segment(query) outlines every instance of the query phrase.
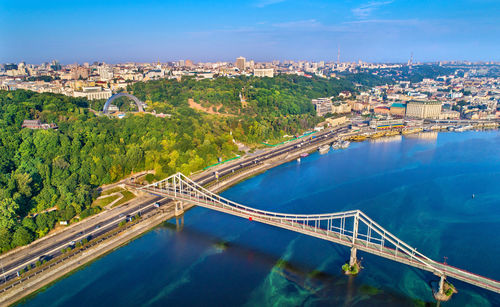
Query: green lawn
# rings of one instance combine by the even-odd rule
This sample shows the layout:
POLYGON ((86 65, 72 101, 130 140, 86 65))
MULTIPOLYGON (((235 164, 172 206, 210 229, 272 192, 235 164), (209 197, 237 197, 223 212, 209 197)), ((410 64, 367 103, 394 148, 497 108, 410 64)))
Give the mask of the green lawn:
POLYGON ((134 198, 135 198, 135 196, 132 192, 125 190, 120 193, 123 195, 123 198, 113 205, 113 207, 115 207, 120 205, 134 198))
POLYGON ((109 195, 117 192, 121 192, 125 190, 124 189, 120 187, 117 187, 113 188, 109 190, 104 191, 99 195, 102 196, 109 195))
POLYGON ((121 196, 117 194, 117 195, 110 196, 105 198, 98 199, 93 202, 92 207, 94 207, 98 206, 102 208, 103 208, 108 205, 112 202, 120 197, 121 196))

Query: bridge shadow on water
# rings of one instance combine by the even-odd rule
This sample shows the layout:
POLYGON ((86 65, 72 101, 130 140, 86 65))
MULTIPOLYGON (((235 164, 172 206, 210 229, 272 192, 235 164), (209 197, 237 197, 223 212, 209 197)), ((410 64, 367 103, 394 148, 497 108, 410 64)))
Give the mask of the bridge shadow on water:
MULTIPOLYGON (((296 288, 308 294, 308 298, 299 305, 336 306, 411 306, 415 305, 422 306, 436 306, 436 302, 425 302, 413 299, 398 293, 385 289, 378 288, 360 281, 359 277, 344 275, 341 270, 342 263, 334 263, 323 270, 317 269, 306 263, 285 259, 257 248, 239 243, 223 240, 218 237, 184 225, 184 216, 166 221, 160 226, 176 233, 177 239, 190 241, 202 245, 208 245, 234 259, 241 259, 254 265, 266 268, 268 272, 267 279, 271 274, 286 281, 287 285, 282 291, 281 295, 285 296, 296 288)), ((333 243, 332 248, 346 259, 349 259, 349 249, 333 243)))

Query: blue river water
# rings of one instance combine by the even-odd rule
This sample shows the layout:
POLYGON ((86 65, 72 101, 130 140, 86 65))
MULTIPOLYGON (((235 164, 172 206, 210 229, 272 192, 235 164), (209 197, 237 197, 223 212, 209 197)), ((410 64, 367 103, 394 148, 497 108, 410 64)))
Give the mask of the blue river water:
MULTIPOLYGON (((182 219, 172 219, 119 249, 97 260, 19 304, 26 306, 273 306, 411 306, 434 302, 431 287, 435 287, 437 277, 429 273, 361 252, 363 270, 356 278, 341 274, 341 267, 349 257, 349 249, 329 242, 201 208, 194 208, 186 213, 182 219)), ((223 196, 238 202, 261 209, 293 213, 325 213, 359 208, 388 230, 429 257, 442 262, 446 256, 448 264, 500 280, 500 131, 471 132, 458 133, 426 133, 413 136, 388 138, 373 142, 353 143, 348 149, 331 151, 326 155, 313 154, 299 162, 295 161, 280 166, 245 181, 224 192, 223 196)), ((500 306, 500 295, 450 279, 459 291, 445 306, 500 306)))

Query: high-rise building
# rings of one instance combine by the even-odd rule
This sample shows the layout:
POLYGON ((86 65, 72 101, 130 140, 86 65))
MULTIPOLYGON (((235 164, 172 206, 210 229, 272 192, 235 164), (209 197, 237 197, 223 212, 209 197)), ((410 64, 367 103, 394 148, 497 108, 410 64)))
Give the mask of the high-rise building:
POLYGON ((243 57, 238 57, 236 60, 235 66, 241 71, 245 70, 246 64, 246 59, 243 57))
POLYGON ((89 69, 87 68, 78 66, 72 69, 71 70, 72 78, 76 80, 77 79, 87 79, 89 76, 89 69))
POLYGON ((440 115, 442 106, 441 107, 441 102, 437 101, 411 101, 407 104, 406 113, 406 117, 419 118, 423 118, 438 119, 440 115))

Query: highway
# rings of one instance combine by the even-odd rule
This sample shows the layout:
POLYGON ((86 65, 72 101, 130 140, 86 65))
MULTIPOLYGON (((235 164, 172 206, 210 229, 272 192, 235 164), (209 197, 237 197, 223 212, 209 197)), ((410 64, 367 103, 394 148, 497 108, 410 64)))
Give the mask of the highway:
MULTIPOLYGON (((80 241, 85 238, 92 239, 117 227, 120 222, 125 219, 127 215, 134 215, 139 212, 146 213, 155 209, 154 203, 159 201, 163 204, 167 203, 169 199, 163 199, 158 196, 146 200, 132 201, 131 204, 125 205, 106 211, 95 216, 80 222, 82 226, 77 225, 72 230, 68 229, 57 235, 53 238, 37 240, 30 246, 0 260, 0 285, 11 279, 16 277, 19 270, 29 265, 33 265, 42 257, 50 259, 59 255, 62 248, 68 247, 72 241, 80 241), (100 221, 92 223, 94 219, 100 221)), ((332 141, 340 135, 348 132, 348 126, 340 126, 331 129, 316 133, 312 135, 269 149, 262 153, 245 157, 240 160, 231 162, 212 169, 216 171, 219 178, 250 166, 263 163, 267 160, 275 158, 287 153, 293 153, 302 150, 306 147, 313 148, 328 140, 332 141)), ((214 171, 207 171, 206 174, 201 176, 194 181, 201 185, 205 185, 217 179, 214 171)), ((367 127, 360 132, 374 131, 367 127)), ((429 127, 433 124, 427 124, 423 127, 429 127)))
POLYGON ((41 248, 33 252, 28 250, 24 253, 24 257, 18 259, 2 266, 2 274, 0 277, 0 284, 4 283, 16 277, 19 270, 26 267, 28 265, 33 265, 42 257, 47 260, 51 259, 60 255, 62 249, 70 246, 72 241, 77 242, 83 240, 84 238, 91 239, 99 236, 117 227, 119 223, 125 219, 127 215, 133 216, 139 213, 142 215, 147 213, 155 209, 154 203, 159 201, 162 205, 170 201, 159 197, 154 197, 153 199, 141 202, 137 205, 122 211, 116 211, 116 214, 112 215, 97 223, 85 227, 78 227, 78 232, 72 231, 70 235, 64 237, 64 240, 46 244, 41 248))
MULTIPOLYGON (((101 213, 107 217, 96 223, 92 223, 93 217, 82 221, 82 226, 77 226, 72 229, 66 230, 52 238, 38 242, 34 242, 31 246, 20 251, 10 258, 10 256, 0 260, 0 285, 16 277, 18 271, 29 265, 33 265, 40 259, 50 259, 61 255, 61 249, 70 246, 72 241, 77 242, 85 238, 90 239, 97 237, 115 228, 129 215, 133 216, 139 212, 146 213, 155 209, 154 203, 159 202, 163 205, 170 201, 170 200, 156 196, 146 201, 140 201, 126 209, 121 208, 117 208, 101 213)), ((247 167, 276 157, 286 153, 300 150, 304 147, 318 144, 328 139, 332 139, 338 136, 338 134, 347 132, 347 127, 343 126, 330 130, 316 133, 314 137, 307 137, 270 149, 263 153, 256 155, 244 158, 237 163, 229 164, 221 167, 217 170, 220 177, 247 167)), ((216 179, 213 171, 195 180, 200 184, 204 185, 216 179)))
MULTIPOLYGON (((308 137, 288 143, 269 151, 257 155, 244 158, 237 163, 222 167, 217 170, 219 178, 223 176, 252 165, 281 155, 288 152, 292 152, 300 150, 305 147, 318 144, 328 139, 333 139, 341 133, 346 133, 348 130, 347 126, 342 126, 321 133, 317 133, 314 138, 308 137)), ((204 185, 216 179, 213 171, 195 180, 199 185, 204 185)))
MULTIPOLYGON (((165 205, 169 200, 156 196, 146 200, 133 201, 129 204, 121 206, 104 212, 78 223, 73 229, 68 229, 52 238, 43 238, 34 242, 30 246, 0 260, 0 285, 16 277, 18 271, 29 265, 34 265, 40 258, 49 259, 60 255, 61 249, 69 246, 72 241, 78 242, 85 238, 92 239, 117 227, 120 222, 125 219, 127 215, 134 215, 139 212, 146 213, 155 209, 154 203, 158 201, 165 205)), ((262 153, 245 157, 240 160, 221 165, 211 169, 216 171, 219 178, 250 166, 264 162, 287 153, 293 153, 308 147, 312 149, 325 141, 334 139, 348 132, 348 127, 344 125, 317 133, 267 150, 262 153)), ((201 185, 205 185, 217 179, 214 171, 208 171, 194 181, 201 185)), ((467 123, 471 121, 465 122, 447 121, 447 125, 467 123)), ((359 133, 375 131, 367 127, 359 133)), ((424 128, 429 128, 436 122, 424 124, 424 128)))

